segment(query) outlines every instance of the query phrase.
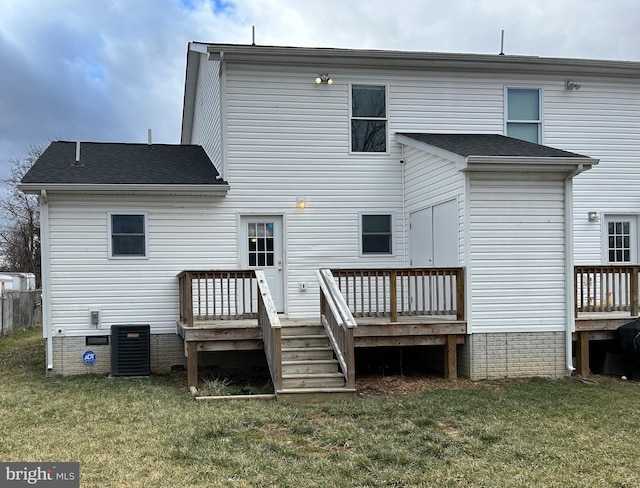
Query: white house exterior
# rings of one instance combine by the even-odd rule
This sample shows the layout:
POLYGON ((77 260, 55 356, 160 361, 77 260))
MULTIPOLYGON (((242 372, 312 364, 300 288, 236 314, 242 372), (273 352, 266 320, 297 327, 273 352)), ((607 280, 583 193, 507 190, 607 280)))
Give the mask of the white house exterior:
POLYGON ((144 188, 56 186, 33 178, 22 181, 25 191, 42 192, 44 319, 49 346, 49 367, 53 373, 109 372, 109 360, 86 366, 81 359, 89 335, 101 336, 114 323, 149 323, 152 331, 152 366, 159 370, 183 361, 183 345, 175 333, 178 304, 175 275, 186 269, 222 269, 269 268, 269 282, 279 312, 293 319, 318 315, 318 290, 315 269, 349 267, 465 266, 466 273, 467 340, 460 348, 459 371, 472 378, 537 375, 562 376, 571 371, 571 334, 573 327, 572 268, 575 263, 608 263, 607 222, 629 222, 630 251, 622 256, 637 262, 639 200, 636 195, 640 141, 640 63, 505 56, 249 46, 191 43, 188 50, 181 144, 202 146, 228 188, 217 192, 144 188), (421 141, 419 134, 510 135, 569 152, 547 157, 536 151, 502 155, 499 151, 468 154, 421 141), (141 259, 118 260, 109 255, 110 215, 131 213, 144 216, 148 253, 141 259), (259 227, 273 233, 274 248, 269 263, 254 261, 246 245, 250 233, 259 227), (92 324, 90 311, 99 311, 99 323, 92 324))

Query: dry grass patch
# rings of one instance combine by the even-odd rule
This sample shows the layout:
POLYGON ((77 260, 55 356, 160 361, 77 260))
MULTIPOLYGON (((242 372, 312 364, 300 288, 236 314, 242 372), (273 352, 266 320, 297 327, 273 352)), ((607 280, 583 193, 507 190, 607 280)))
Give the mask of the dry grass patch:
MULTIPOLYGON (((390 393, 320 404, 294 404, 275 402, 195 402, 187 392, 185 376, 110 380, 103 377, 44 378, 44 344, 38 330, 0 339, 0 458, 7 461, 80 461, 82 486, 127 487, 361 487, 420 486, 521 487, 640 486, 640 474, 636 468, 640 450, 636 435, 640 428, 640 386, 603 377, 598 385, 586 385, 572 380, 532 380, 513 382, 479 382, 464 388, 442 382, 396 395, 390 393)), ((395 378, 407 390, 408 382, 395 378)), ((393 386, 393 377, 384 382, 393 386)))

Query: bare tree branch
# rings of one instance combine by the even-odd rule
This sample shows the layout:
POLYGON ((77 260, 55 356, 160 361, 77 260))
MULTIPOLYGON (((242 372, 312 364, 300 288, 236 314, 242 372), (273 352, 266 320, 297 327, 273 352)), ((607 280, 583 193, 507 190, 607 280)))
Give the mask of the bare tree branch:
POLYGON ((40 266, 40 228, 38 199, 36 195, 27 195, 18 189, 18 185, 23 177, 43 152, 43 148, 31 145, 27 150, 24 158, 11 160, 12 167, 10 177, 1 181, 4 185, 4 190, 0 197, 0 251, 3 257, 2 269, 6 271, 35 273, 38 286, 40 286, 41 271, 40 266))

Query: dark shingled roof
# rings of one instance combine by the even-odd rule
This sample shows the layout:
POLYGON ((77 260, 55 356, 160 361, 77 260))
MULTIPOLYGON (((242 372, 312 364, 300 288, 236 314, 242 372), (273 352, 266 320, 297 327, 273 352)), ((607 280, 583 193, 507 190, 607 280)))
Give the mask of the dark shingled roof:
POLYGON ((548 158, 587 158, 578 154, 496 134, 446 134, 424 133, 398 133, 410 138, 448 151, 465 157, 472 156, 478 156, 548 158))
POLYGON ((224 184, 222 180, 217 180, 218 173, 213 164, 201 146, 189 145, 111 143, 80 142, 80 162, 76 163, 76 142, 57 141, 52 142, 22 179, 22 183, 65 184, 129 184, 142 185, 146 184, 187 185, 205 185, 224 184))

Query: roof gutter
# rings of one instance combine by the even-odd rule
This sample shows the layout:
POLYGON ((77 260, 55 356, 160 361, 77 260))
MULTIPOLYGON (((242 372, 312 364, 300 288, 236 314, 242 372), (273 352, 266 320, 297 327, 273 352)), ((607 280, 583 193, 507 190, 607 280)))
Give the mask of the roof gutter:
POLYGON ((458 167, 462 171, 503 171, 507 169, 510 171, 526 171, 531 170, 535 171, 568 172, 572 174, 576 167, 581 167, 583 171, 599 163, 599 160, 587 157, 527 157, 505 156, 468 156, 465 160, 465 164, 458 167))
POLYGON ((235 44, 196 43, 201 50, 205 46, 209 53, 225 52, 228 60, 264 64, 279 62, 287 64, 322 64, 375 67, 433 69, 467 70, 497 72, 514 72, 548 74, 558 74, 564 76, 593 75, 637 78, 640 74, 640 62, 564 58, 558 58, 531 56, 407 51, 296 47, 239 45, 235 44))
POLYGON ((55 183, 20 183, 17 188, 26 193, 37 194, 44 190, 51 193, 73 193, 80 194, 84 193, 95 194, 131 194, 154 195, 174 195, 197 196, 225 196, 230 188, 227 182, 213 185, 200 185, 178 184, 174 185, 158 184, 87 184, 55 183))

